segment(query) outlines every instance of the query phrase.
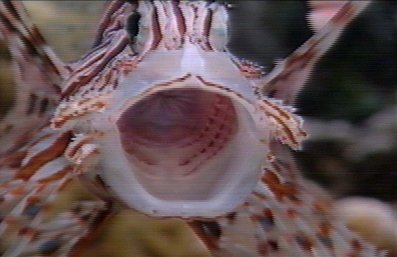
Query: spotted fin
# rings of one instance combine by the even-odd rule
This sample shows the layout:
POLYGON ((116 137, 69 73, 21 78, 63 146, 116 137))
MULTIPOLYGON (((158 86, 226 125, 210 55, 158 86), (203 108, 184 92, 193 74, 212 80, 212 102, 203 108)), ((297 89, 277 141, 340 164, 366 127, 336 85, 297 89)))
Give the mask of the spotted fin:
MULTIPOLYGON (((330 20, 323 26, 321 26, 324 21, 315 21, 314 17, 310 18, 312 24, 315 23, 315 27, 316 33, 300 47, 284 60, 280 61, 270 73, 266 75, 264 79, 259 81, 258 84, 261 89, 262 94, 282 100, 287 104, 292 104, 297 95, 310 77, 316 63, 332 46, 352 19, 362 12, 369 3, 369 1, 345 1, 344 5, 340 7, 335 8, 339 11, 331 10, 326 16, 325 20, 330 20), (332 18, 328 17, 332 15, 332 18)), ((319 13, 315 9, 313 13, 319 13)))
POLYGON ((27 13, 23 5, 22 1, 12 1, 6 0, 0 2, 0 40, 4 41, 8 47, 11 58, 12 67, 14 78, 15 99, 13 105, 6 114, 0 121, 0 154, 7 152, 14 151, 20 147, 31 138, 33 133, 47 122, 55 107, 59 103, 60 87, 61 81, 67 77, 70 72, 68 68, 53 52, 37 29, 30 21, 27 13))
POLYGON ((7 257, 32 256, 70 256, 71 251, 78 251, 85 244, 84 239, 89 241, 89 237, 103 221, 108 217, 111 212, 109 207, 105 203, 98 201, 88 201, 76 203, 70 210, 56 215, 55 217, 47 221, 36 223, 24 228, 20 233, 17 240, 15 240, 3 255, 7 257))
POLYGON ((332 212, 332 202, 329 196, 321 189, 300 177, 293 163, 293 159, 280 148, 276 150, 273 148, 276 158, 272 160, 270 165, 263 168, 262 178, 244 204, 228 215, 211 221, 195 221, 189 224, 207 246, 213 255, 219 257, 256 257, 260 256, 273 257, 297 256, 306 257, 312 256, 325 257, 345 257, 349 256, 366 257, 380 257, 385 255, 363 240, 345 227, 332 212))

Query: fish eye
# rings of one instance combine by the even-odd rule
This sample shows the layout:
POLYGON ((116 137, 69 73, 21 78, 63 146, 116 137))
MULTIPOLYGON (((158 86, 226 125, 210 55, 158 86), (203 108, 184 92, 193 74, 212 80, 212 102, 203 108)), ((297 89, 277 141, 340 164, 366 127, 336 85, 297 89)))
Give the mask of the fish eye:
POLYGON ((127 32, 131 40, 134 41, 135 37, 139 34, 139 23, 141 18, 141 14, 139 12, 135 11, 127 18, 126 29, 127 32))

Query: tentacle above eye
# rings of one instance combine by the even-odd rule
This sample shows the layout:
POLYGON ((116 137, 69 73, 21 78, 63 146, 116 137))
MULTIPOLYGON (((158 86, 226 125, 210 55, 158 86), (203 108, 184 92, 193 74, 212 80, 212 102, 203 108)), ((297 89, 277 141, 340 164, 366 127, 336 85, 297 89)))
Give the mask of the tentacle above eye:
POLYGON ((307 16, 307 19, 310 27, 315 31, 316 31, 320 30, 323 26, 327 24, 332 17, 342 8, 347 1, 320 1, 312 0, 307 2, 311 10, 310 11, 307 16))
POLYGON ((127 17, 136 9, 136 5, 121 1, 112 1, 108 6, 98 28, 97 36, 93 48, 85 55, 73 64, 74 70, 70 77, 62 83, 62 97, 67 100, 68 96, 72 95, 91 82, 97 76, 109 71, 106 71, 109 66, 109 63, 116 62, 120 54, 122 54, 128 48, 129 38, 126 28, 127 17))
POLYGON ((327 15, 328 22, 300 47, 289 56, 278 63, 272 71, 266 75, 264 79, 258 81, 257 84, 260 90, 261 94, 282 100, 287 104, 292 104, 297 95, 310 77, 316 63, 332 46, 340 36, 345 28, 359 13, 363 11, 370 1, 345 1, 344 5, 336 12, 332 10, 331 14, 335 14, 330 19, 327 15))

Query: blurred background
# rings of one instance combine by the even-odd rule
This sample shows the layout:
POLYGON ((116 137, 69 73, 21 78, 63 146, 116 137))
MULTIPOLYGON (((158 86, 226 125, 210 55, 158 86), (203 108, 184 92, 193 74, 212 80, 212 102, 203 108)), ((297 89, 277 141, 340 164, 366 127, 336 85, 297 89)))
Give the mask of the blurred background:
MULTIPOLYGON (((298 113, 305 118, 305 125, 311 136, 305 143, 303 151, 295 154, 297 161, 305 175, 327 189, 339 202, 340 214, 346 218, 350 225, 369 239, 385 237, 378 244, 397 255, 397 49, 397 3, 390 1, 377 1, 355 20, 333 48, 320 62, 307 86, 301 93, 297 102, 298 113)), ((236 56, 255 61, 264 66, 266 71, 270 71, 277 60, 285 57, 312 35, 306 21, 307 6, 301 1, 229 1, 232 5, 230 17, 231 36, 229 48, 236 56)), ((174 221, 154 220, 142 215, 126 211, 121 213, 101 230, 98 237, 83 256, 107 257, 111 256, 168 257, 200 257, 209 256, 204 248, 182 222, 174 221)), ((100 18, 103 1, 24 1, 33 19, 56 52, 66 61, 76 60, 89 49, 94 37, 96 24, 100 18)), ((0 117, 13 102, 12 78, 7 50, 0 41, 0 117)), ((56 208, 64 208, 74 201, 89 198, 90 194, 76 182, 71 185, 61 197, 56 208)))

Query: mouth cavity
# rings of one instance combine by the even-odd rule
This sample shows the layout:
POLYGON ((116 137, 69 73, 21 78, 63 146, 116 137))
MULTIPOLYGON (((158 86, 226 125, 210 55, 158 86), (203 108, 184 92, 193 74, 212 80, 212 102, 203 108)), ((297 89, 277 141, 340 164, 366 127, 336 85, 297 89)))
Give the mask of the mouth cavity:
POLYGON ((216 156, 228 143, 236 132, 238 122, 235 110, 231 100, 227 97, 217 93, 196 89, 174 89, 158 92, 147 97, 128 108, 121 116, 117 123, 120 133, 122 145, 129 160, 139 167, 143 177, 177 179, 182 179, 195 173, 204 164, 216 156))
POLYGON ((260 167, 265 146, 258 140, 258 132, 251 107, 232 92, 205 88, 201 86, 188 86, 163 89, 148 94, 124 108, 116 122, 119 142, 113 145, 121 144, 122 164, 114 163, 118 167, 122 167, 123 173, 115 174, 108 178, 119 187, 114 189, 130 206, 151 214, 162 216, 182 215, 186 216, 193 215, 217 215, 236 206, 252 189, 260 173, 260 167))

